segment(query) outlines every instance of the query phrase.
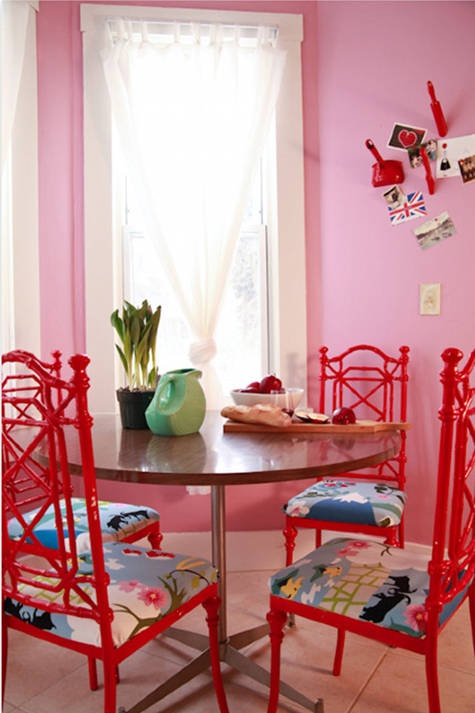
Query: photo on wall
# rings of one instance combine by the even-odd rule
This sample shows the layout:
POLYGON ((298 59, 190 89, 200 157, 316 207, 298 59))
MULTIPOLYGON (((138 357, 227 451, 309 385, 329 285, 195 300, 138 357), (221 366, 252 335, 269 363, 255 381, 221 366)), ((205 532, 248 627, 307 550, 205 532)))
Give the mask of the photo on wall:
POLYGON ((414 230, 419 246, 424 250, 436 245, 455 234, 456 230, 454 224, 447 211, 445 211, 438 216, 426 222, 414 230))
POLYGON ((394 148, 401 150, 408 151, 408 149, 418 146, 422 144, 426 135, 427 131, 426 129, 418 128, 408 125, 396 123, 393 126, 392 132, 388 141, 388 146, 394 148))
MULTIPOLYGON (((449 139, 445 138, 437 142, 436 178, 462 177, 463 182, 467 182, 464 178, 459 162, 461 160, 469 159, 475 155, 475 134, 449 139)), ((466 171, 467 176, 471 171, 466 171)))
POLYGON ((419 191, 405 194, 399 186, 394 186, 382 195, 388 204, 389 218, 392 225, 398 225, 409 220, 423 216, 427 216, 423 193, 419 191))
POLYGON ((475 180, 475 154, 465 158, 459 159, 458 163, 462 180, 465 183, 475 180))

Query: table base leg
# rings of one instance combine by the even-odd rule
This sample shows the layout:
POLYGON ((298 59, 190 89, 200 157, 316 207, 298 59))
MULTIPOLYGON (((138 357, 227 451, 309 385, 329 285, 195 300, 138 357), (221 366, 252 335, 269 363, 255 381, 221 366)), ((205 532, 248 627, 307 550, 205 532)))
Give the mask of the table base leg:
POLYGON ((165 638, 169 638, 180 642, 194 649, 203 650, 207 648, 209 644, 209 639, 207 635, 180 629, 175 627, 171 627, 163 632, 162 632, 161 636, 165 638))
POLYGON ((192 679, 196 676, 210 668, 210 654, 209 649, 206 649, 182 669, 166 681, 151 692, 127 711, 123 708, 119 708, 119 713, 140 713, 165 697, 192 679))
MULTIPOLYGON (((119 713, 140 713, 210 667, 210 656, 208 647, 208 636, 172 627, 166 631, 162 635, 203 651, 181 670, 128 710, 119 709, 119 713)), ((239 649, 244 647, 268 634, 268 625, 264 624, 232 635, 226 642, 222 642, 220 646, 220 657, 222 661, 238 671, 266 687, 270 687, 270 672, 239 651, 239 649)), ((281 695, 295 702, 314 713, 323 713, 323 699, 313 701, 305 696, 285 682, 281 681, 280 686, 281 695)))
POLYGON ((263 638, 269 634, 269 627, 267 623, 232 635, 228 638, 228 643, 236 649, 241 649, 259 639, 263 638))
MULTIPOLYGON (((220 643, 225 645, 229 644, 235 648, 240 649, 268 635, 269 631, 268 623, 266 623, 232 635, 220 643)), ((208 646, 208 638, 206 635, 172 627, 162 633, 162 636, 176 640, 194 649, 203 650, 208 646)))
MULTIPOLYGON (((270 672, 231 646, 226 646, 222 660, 227 663, 235 669, 267 687, 270 687, 270 672)), ((319 699, 313 701, 305 696, 285 682, 281 681, 279 690, 280 694, 306 708, 314 713, 323 713, 323 700, 319 699)))

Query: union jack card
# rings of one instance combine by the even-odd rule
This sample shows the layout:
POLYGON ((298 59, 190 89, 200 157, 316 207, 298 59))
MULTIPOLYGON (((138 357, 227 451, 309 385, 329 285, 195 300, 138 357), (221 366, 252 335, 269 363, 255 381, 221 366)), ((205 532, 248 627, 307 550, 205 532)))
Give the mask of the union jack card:
POLYGON ((408 193, 406 199, 401 203, 390 205, 388 207, 389 215, 391 224, 396 225, 409 220, 423 216, 426 216, 426 208, 422 192, 411 192, 413 193, 408 193))

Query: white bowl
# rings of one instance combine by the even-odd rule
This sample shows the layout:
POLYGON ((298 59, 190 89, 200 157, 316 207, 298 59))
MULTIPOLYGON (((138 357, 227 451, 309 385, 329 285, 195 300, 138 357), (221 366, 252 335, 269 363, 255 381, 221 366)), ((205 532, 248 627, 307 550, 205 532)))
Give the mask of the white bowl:
POLYGON ((281 408, 286 408, 288 402, 287 395, 289 395, 289 407, 293 410, 295 410, 303 398, 304 388, 289 388, 284 391, 287 393, 276 394, 268 394, 245 392, 237 390, 232 390, 231 395, 235 404, 240 405, 253 406, 257 404, 269 404, 277 406, 281 408))

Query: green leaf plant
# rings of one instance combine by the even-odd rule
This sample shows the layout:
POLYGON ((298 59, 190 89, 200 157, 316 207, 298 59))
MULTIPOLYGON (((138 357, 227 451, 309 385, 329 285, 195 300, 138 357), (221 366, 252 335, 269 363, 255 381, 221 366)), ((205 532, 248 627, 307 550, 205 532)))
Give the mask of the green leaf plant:
POLYGON ((141 306, 137 307, 124 300, 121 316, 117 308, 110 316, 110 320, 120 343, 115 345, 126 375, 127 385, 128 390, 155 390, 158 374, 158 368, 156 364, 156 347, 157 335, 161 314, 161 306, 158 306, 154 312, 146 299, 141 306))

